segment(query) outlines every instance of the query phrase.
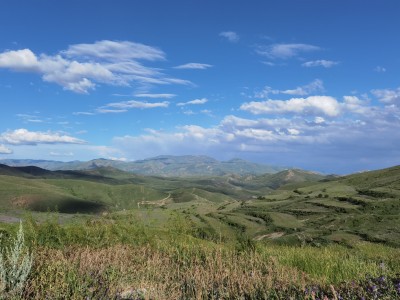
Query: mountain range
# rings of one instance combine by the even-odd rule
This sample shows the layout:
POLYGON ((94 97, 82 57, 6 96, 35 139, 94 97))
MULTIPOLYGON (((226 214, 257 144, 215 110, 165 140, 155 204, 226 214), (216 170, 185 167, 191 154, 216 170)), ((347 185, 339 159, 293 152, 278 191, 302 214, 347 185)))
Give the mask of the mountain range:
POLYGON ((259 164, 240 159, 234 159, 226 161, 219 161, 206 156, 188 156, 159 156, 147 159, 134 161, 122 161, 103 159, 96 159, 88 161, 73 161, 67 162, 46 160, 12 159, 0 160, 1 164, 17 167, 26 166, 34 166, 53 171, 58 170, 86 170, 95 169, 101 167, 112 167, 124 171, 137 174, 153 176, 178 177, 197 176, 221 176, 229 174, 248 175, 256 175, 276 173, 288 168, 269 165, 259 164))

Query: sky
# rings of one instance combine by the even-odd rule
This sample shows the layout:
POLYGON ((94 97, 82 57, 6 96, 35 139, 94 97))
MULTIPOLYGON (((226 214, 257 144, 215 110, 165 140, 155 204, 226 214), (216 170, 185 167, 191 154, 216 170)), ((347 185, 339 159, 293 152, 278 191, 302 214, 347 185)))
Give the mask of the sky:
POLYGON ((162 155, 207 155, 222 161, 238 158, 260 163, 293 167, 329 173, 343 174, 398 165, 400 160, 400 26, 400 2, 396 0, 271 0, 217 0, 158 0, 79 0, 58 1, 50 0, 3 0, 0 6, 0 159, 40 159, 66 161, 100 158, 131 161, 162 155))

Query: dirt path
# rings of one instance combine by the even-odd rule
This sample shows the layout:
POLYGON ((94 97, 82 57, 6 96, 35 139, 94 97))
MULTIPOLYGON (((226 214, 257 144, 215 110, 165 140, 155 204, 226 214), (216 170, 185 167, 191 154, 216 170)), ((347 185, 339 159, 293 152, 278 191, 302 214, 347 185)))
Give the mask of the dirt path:
POLYGON ((3 223, 16 223, 20 222, 20 219, 16 217, 0 214, 0 222, 3 223))
POLYGON ((171 193, 168 193, 168 196, 164 198, 159 200, 149 201, 142 201, 137 203, 138 207, 139 209, 140 207, 140 205, 150 205, 161 206, 165 205, 167 201, 171 198, 171 193))
POLYGON ((271 239, 275 239, 281 237, 286 233, 283 232, 273 232, 273 233, 262 235, 254 238, 254 240, 259 241, 260 241, 266 238, 271 239))

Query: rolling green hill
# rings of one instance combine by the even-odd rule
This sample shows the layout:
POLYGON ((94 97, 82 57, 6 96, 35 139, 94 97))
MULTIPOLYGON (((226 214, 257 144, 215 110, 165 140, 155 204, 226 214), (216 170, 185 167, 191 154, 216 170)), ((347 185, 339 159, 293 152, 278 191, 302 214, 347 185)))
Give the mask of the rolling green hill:
MULTIPOLYGON (((179 212, 189 218, 206 238, 215 239, 223 237, 227 239, 236 238, 238 234, 245 234, 256 240, 288 244, 305 244, 320 245, 334 242, 350 245, 356 241, 363 240, 400 246, 400 167, 396 167, 335 178, 300 170, 287 170, 274 174, 240 176, 236 175, 189 177, 189 178, 145 176, 125 172, 110 166, 94 168, 83 171, 49 171, 34 167, 16 167, 0 166, 0 208, 3 213, 13 214, 13 212, 28 210, 41 212, 51 210, 57 210, 62 213, 87 213, 96 214, 105 212, 118 214, 126 210, 140 211, 151 210, 153 216, 161 216, 168 212, 179 212)), ((155 217, 155 222, 160 222, 162 218, 155 217)))

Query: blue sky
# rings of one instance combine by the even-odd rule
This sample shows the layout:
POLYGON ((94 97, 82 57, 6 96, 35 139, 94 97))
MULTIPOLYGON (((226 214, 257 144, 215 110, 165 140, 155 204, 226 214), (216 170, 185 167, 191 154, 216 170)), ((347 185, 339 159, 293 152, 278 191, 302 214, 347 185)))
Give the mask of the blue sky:
POLYGON ((221 160, 240 158, 267 164, 282 165, 339 174, 400 164, 400 36, 399 1, 334 1, 320 0, 238 1, 52 1, 4 0, 0 12, 0 159, 21 158, 63 160, 86 160, 100 157, 121 160, 136 160, 164 154, 181 155, 208 155, 221 160))

